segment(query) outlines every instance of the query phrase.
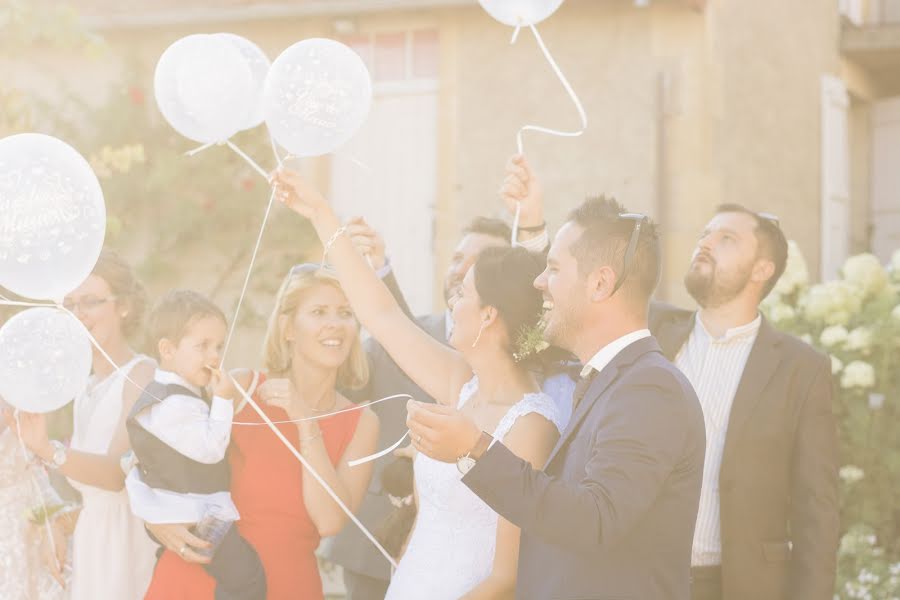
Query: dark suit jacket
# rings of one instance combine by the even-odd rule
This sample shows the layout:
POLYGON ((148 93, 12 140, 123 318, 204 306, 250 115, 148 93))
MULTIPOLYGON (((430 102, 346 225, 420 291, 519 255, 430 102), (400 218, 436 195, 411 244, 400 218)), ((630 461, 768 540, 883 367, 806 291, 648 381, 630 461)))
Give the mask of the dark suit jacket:
POLYGON ((691 545, 698 506, 705 448, 705 431, 701 407, 689 382, 662 354, 655 338, 646 338, 627 346, 593 381, 549 459, 544 471, 538 471, 497 442, 462 480, 491 507, 522 530, 516 598, 525 599, 687 600, 690 595, 689 584, 691 545))
MULTIPOLYGON (((356 402, 365 402, 392 395, 405 393, 417 400, 433 402, 431 398, 402 371, 379 343, 370 338, 365 345, 369 360, 370 378, 367 387, 347 395, 356 402)), ((326 558, 353 572, 387 581, 390 577, 390 565, 370 541, 353 525, 349 523, 334 540, 326 552, 326 558)), ((368 529, 374 532, 377 527, 393 509, 381 486, 381 470, 392 461, 392 457, 385 457, 376 461, 367 495, 356 514, 368 529)), ((380 426, 378 449, 386 448, 398 440, 406 431, 406 402, 402 400, 392 400, 373 406, 372 410, 379 416, 380 426)), ((422 316, 416 320, 421 328, 438 340, 444 342, 446 322, 445 314, 422 316)))
MULTIPOLYGON (((832 380, 830 360, 794 337, 777 331, 764 319, 752 349, 732 405, 720 471, 720 517, 722 544, 723 597, 729 600, 823 600, 832 599, 839 537, 837 437, 832 410, 832 380)), ((695 324, 695 312, 656 304, 651 310, 651 327, 667 356, 673 359, 687 340, 695 324)))

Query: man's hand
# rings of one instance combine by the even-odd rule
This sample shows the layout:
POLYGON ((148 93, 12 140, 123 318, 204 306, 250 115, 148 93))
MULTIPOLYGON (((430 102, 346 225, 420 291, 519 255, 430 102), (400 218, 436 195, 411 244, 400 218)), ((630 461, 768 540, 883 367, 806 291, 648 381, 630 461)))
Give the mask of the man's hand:
POLYGON ((361 254, 368 257, 372 266, 376 271, 384 267, 386 262, 385 245, 382 236, 367 223, 362 217, 354 217, 347 223, 347 233, 357 251, 361 254))
POLYGON ((527 161, 523 155, 515 154, 506 162, 505 175, 499 194, 511 216, 515 216, 517 205, 521 205, 519 227, 535 227, 544 223, 543 192, 540 183, 533 173, 527 161))
POLYGON ((407 405, 408 413, 407 422, 415 449, 434 459, 445 462, 455 462, 461 457, 469 453, 476 445, 481 437, 481 430, 470 418, 464 415, 457 409, 437 404, 409 401, 407 405))

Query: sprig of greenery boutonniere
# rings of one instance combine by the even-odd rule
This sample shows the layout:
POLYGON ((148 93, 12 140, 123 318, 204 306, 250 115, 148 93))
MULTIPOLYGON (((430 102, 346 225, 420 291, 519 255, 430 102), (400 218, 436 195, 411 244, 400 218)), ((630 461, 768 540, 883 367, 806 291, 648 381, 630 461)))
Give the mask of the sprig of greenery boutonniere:
POLYGON ((549 343, 543 338, 544 326, 543 320, 539 319, 534 325, 525 325, 520 328, 516 343, 516 348, 513 354, 514 361, 518 362, 535 355, 545 350, 549 347, 549 343))

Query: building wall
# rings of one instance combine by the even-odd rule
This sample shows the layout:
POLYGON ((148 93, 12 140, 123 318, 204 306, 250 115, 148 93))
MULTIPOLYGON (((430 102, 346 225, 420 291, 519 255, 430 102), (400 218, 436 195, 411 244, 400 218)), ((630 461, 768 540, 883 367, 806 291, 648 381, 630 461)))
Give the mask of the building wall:
MULTIPOLYGON (((582 101, 590 124, 581 138, 560 138, 527 132, 524 151, 545 185, 548 222, 556 228, 569 210, 588 194, 613 193, 629 210, 649 213, 661 221, 664 244, 664 272, 660 297, 686 303, 681 280, 700 230, 717 204, 734 201, 779 214, 788 236, 798 240, 813 269, 818 264, 820 237, 820 77, 825 73, 839 73, 837 3, 818 0, 709 0, 705 4, 683 0, 654 0, 647 8, 636 7, 632 0, 567 0, 555 15, 539 26, 545 41, 582 101)), ((462 226, 477 214, 502 214, 497 194, 506 158, 515 151, 515 132, 525 122, 568 130, 578 127, 577 113, 527 30, 510 46, 511 29, 492 20, 474 2, 469 6, 345 16, 356 32, 438 28, 440 43, 437 203, 434 208, 435 302, 441 304, 440 279, 462 226)), ((256 41, 272 58, 293 42, 311 36, 335 36, 338 15, 232 23, 189 24, 103 31, 111 49, 94 61, 46 56, 18 62, 15 78, 52 96, 62 79, 89 98, 98 96, 123 68, 126 51, 134 51, 150 67, 169 43, 188 33, 228 30, 256 41)), ((327 185, 327 161, 321 161, 311 169, 327 185)))

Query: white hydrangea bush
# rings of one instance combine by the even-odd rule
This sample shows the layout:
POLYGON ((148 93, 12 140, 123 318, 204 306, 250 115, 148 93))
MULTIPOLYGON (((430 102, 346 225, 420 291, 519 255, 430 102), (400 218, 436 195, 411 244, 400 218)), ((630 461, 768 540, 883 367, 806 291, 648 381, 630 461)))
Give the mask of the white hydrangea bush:
POLYGON ((840 470, 842 536, 835 599, 900 599, 900 486, 900 250, 894 252, 888 265, 884 265, 871 253, 850 257, 842 267, 840 279, 823 282, 811 281, 808 267, 797 245, 791 241, 785 274, 762 305, 762 311, 775 327, 791 333, 830 357, 830 369, 834 383, 834 411, 839 427, 842 466, 840 470))

